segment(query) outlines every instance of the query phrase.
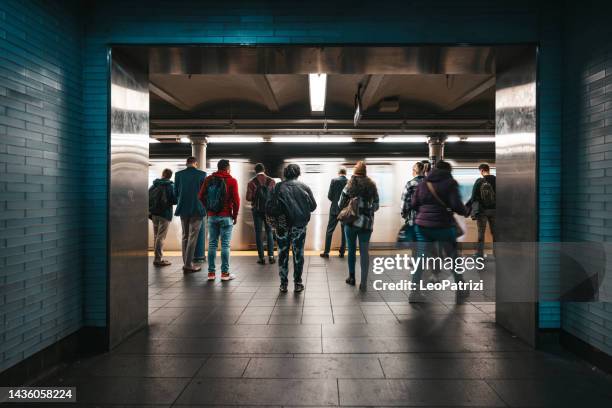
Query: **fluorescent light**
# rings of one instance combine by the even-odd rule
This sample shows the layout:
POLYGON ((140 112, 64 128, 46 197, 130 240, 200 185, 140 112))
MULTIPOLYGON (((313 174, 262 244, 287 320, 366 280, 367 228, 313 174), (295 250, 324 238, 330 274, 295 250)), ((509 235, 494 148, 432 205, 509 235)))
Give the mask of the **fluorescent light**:
POLYGON ((423 135, 407 135, 403 136, 384 136, 379 138, 375 140, 376 142, 393 143, 423 143, 427 142, 427 136, 423 135))
POLYGON ((465 139, 466 142, 495 142, 495 137, 493 136, 478 137, 474 137, 470 136, 465 139))
POLYGON ((208 143, 260 143, 264 141, 263 137, 253 136, 246 136, 226 137, 220 136, 218 137, 207 137, 208 143))
POLYGON ((326 88, 326 84, 327 74, 311 73, 309 76, 309 83, 310 99, 311 111, 316 112, 322 112, 325 110, 326 88))
POLYGON ((277 136, 271 138, 271 142, 280 143, 350 143, 355 141, 352 137, 335 136, 277 136))
POLYGON ((159 143, 161 142, 157 139, 153 138, 149 138, 149 143, 151 144, 155 143, 159 143))
POLYGON ((180 137, 180 142, 183 143, 191 143, 191 141, 189 137, 183 136, 184 137, 180 137))
POLYGON ((446 142, 457 142, 461 141, 461 138, 458 136, 448 136, 445 141, 446 142))
POLYGON ((339 162, 347 162, 346 158, 342 158, 332 157, 334 158, 326 157, 321 157, 317 158, 311 157, 298 157, 296 158, 289 158, 284 160, 284 162, 310 163, 315 162, 313 163, 330 162, 336 163, 339 162))

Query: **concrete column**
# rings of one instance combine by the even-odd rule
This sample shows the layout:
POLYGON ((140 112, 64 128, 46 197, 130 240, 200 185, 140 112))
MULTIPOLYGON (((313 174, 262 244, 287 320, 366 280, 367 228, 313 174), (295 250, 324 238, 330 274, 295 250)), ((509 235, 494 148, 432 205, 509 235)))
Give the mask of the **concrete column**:
POLYGON ((444 149, 445 141, 447 137, 445 134, 434 134, 428 137, 429 153, 429 159, 433 167, 437 162, 444 159, 444 149))
MULTIPOLYGON (((196 157, 199 169, 205 171, 206 169, 206 156, 207 140, 205 136, 192 136, 190 137, 192 148, 192 156, 196 157)), ((195 251, 194 261, 201 263, 206 261, 206 225, 207 217, 204 216, 195 251)))

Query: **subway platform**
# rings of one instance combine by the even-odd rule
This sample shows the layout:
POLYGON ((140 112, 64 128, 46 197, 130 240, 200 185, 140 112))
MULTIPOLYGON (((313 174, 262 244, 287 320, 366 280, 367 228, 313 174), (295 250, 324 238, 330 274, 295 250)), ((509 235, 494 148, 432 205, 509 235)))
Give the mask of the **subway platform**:
POLYGON ((335 257, 325 260, 315 256, 306 257, 304 272, 305 291, 300 294, 278 292, 278 265, 256 266, 254 256, 232 256, 232 269, 238 279, 228 282, 207 282, 205 272, 183 275, 179 258, 171 256, 172 266, 161 268, 149 267, 149 327, 131 337, 112 352, 79 361, 41 381, 40 385, 76 386, 78 403, 69 406, 105 407, 118 406, 182 407, 205 406, 425 406, 448 407, 605 407, 612 401, 612 378, 565 351, 536 351, 494 324, 494 303, 482 296, 457 305, 451 296, 429 295, 426 303, 409 304, 406 293, 369 291, 365 294, 345 284, 346 261, 335 257))

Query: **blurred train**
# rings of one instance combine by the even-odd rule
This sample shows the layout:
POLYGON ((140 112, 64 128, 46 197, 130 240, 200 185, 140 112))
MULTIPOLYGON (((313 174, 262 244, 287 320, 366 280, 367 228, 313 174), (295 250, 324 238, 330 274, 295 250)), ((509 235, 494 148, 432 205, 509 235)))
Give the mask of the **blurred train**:
MULTIPOLYGON (((380 199, 380 209, 376 214, 372 242, 375 248, 392 248, 395 244, 398 231, 403 222, 400 216, 401 202, 401 195, 405 184, 412 176, 411 170, 414 163, 426 157, 394 158, 384 158, 365 158, 368 165, 368 175, 377 183, 380 199)), ((326 226, 329 216, 330 201, 326 198, 331 179, 336 177, 340 167, 346 167, 349 178, 356 160, 328 158, 298 158, 285 160, 283 165, 290 163, 296 163, 300 166, 302 173, 300 180, 310 186, 317 201, 317 208, 312 215, 307 231, 306 250, 321 251, 324 247, 326 226)), ((245 200, 247 183, 254 175, 255 162, 246 158, 231 158, 231 173, 238 181, 241 206, 237 223, 233 231, 231 246, 233 250, 256 250, 252 214, 250 204, 245 200)), ((467 202, 471 194, 473 184, 480 175, 478 169, 479 162, 455 160, 447 160, 454 165, 453 175, 459 184, 463 201, 467 202)), ((150 159, 149 185, 159 176, 164 168, 169 168, 175 172, 185 167, 184 159, 150 159)), ((171 251, 181 251, 181 229, 179 217, 175 217, 171 223, 165 245, 165 249, 171 251)), ((467 243, 477 241, 476 222, 468 218, 457 217, 458 222, 462 224, 466 233, 460 240, 467 243)), ((207 160, 207 174, 216 170, 216 164, 219 158, 211 157, 207 160)), ((334 233, 332 249, 340 247, 340 227, 334 233)), ((152 248, 153 238, 153 228, 149 224, 149 247, 152 248)), ((495 175, 494 163, 490 163, 491 171, 495 175)), ((486 241, 491 242, 491 235, 487 232, 486 241)), ((277 170, 271 174, 281 174, 277 170)))

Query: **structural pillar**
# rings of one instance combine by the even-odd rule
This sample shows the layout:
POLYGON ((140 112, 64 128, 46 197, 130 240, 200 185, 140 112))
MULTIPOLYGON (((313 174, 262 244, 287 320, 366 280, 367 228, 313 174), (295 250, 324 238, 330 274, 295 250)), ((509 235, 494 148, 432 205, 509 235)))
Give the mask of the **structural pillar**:
MULTIPOLYGON (((206 156, 207 140, 205 136, 191 136, 192 155, 197 159, 199 169, 205 171, 206 169, 206 156)), ((206 248, 206 225, 207 217, 204 215, 202 222, 200 231, 198 237, 194 258, 195 262, 201 263, 206 261, 206 256, 205 252, 206 248)))
POLYGON ((445 134, 434 134, 428 137, 429 155, 429 159, 431 163, 432 167, 439 161, 444 159, 444 149, 445 141, 447 137, 445 134))

